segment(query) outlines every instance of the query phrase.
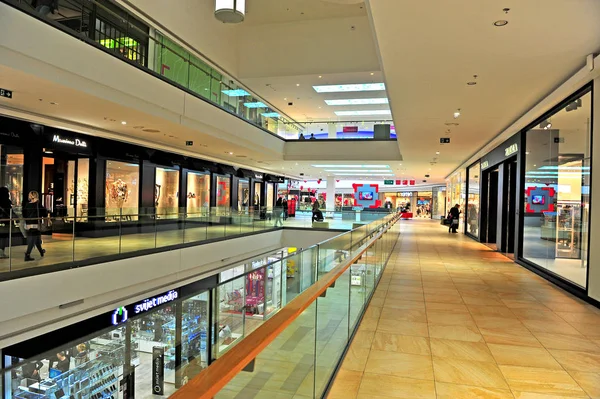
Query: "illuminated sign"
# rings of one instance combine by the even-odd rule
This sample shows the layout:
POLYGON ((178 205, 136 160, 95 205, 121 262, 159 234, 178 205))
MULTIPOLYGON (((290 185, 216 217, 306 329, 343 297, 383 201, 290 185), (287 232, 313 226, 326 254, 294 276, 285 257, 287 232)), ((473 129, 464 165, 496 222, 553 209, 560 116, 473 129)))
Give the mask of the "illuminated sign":
POLYGON ((487 161, 485 161, 481 163, 481 169, 484 169, 488 167, 489 166, 489 162, 487 161))
POLYGON ((176 290, 171 290, 166 293, 153 297, 145 299, 143 301, 130 305, 118 307, 111 315, 111 321, 112 325, 118 325, 126 322, 129 318, 130 313, 135 315, 149 311, 154 308, 177 300, 179 296, 179 292, 176 290))
POLYGON ((59 135, 55 134, 52 141, 55 143, 64 144, 72 146, 79 147, 87 148, 87 144, 86 141, 78 139, 74 139, 64 138, 59 135))
POLYGON ((511 145, 505 149, 505 156, 507 157, 514 154, 518 152, 518 143, 517 145, 516 143, 511 145))

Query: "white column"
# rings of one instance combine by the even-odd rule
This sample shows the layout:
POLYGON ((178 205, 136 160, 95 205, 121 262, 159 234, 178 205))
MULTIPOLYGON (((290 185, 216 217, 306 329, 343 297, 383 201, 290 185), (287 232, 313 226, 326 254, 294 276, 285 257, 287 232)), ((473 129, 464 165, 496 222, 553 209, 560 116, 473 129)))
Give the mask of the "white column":
POLYGON ((337 137, 337 131, 336 124, 334 123, 329 123, 328 126, 328 138, 331 139, 336 139, 337 137))
MULTIPOLYGON (((326 193, 326 209, 329 211, 333 211, 335 208, 335 186, 336 182, 335 177, 327 177, 326 184, 327 182, 326 193)), ((327 217, 333 218, 333 213, 327 212, 327 217)))
MULTIPOLYGON (((597 244, 600 242, 600 121, 600 94, 600 90, 593 90, 593 106, 592 113, 594 121, 592 135, 593 136, 591 153, 592 157, 592 171, 590 215, 590 226, 589 265, 588 295, 596 300, 600 300, 600 249, 597 244)), ((595 87, 598 88, 600 84, 600 78, 596 78, 594 82, 595 87)))

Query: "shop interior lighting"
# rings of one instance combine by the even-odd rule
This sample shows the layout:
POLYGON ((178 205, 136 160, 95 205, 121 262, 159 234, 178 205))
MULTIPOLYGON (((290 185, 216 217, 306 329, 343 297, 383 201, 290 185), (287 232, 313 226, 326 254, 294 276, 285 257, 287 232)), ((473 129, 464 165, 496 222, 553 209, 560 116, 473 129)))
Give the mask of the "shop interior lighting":
POLYGON ((542 170, 546 169, 547 170, 580 170, 585 169, 583 170, 588 170, 591 168, 588 166, 543 166, 538 169, 542 170))
POLYGON ((579 98, 570 103, 565 107, 565 111, 568 112, 574 111, 582 106, 582 102, 581 98, 579 98))
POLYGON ((313 86, 313 89, 318 93, 324 93, 347 92, 351 92, 374 91, 385 91, 385 83, 368 83, 366 84, 357 84, 335 85, 327 85, 313 86))
POLYGON ((547 119, 543 121, 542 121, 539 126, 542 129, 546 130, 551 128, 552 126, 551 122, 547 119))
POLYGON ((387 172, 387 170, 367 169, 326 169, 325 171, 327 172, 336 173, 351 172, 360 173, 364 172, 369 173, 378 173, 387 172))
POLYGON ((363 110, 359 111, 335 111, 336 116, 361 116, 390 115, 392 111, 388 110, 363 110))
POLYGON ((244 106, 248 108, 265 108, 268 106, 261 102, 250 102, 248 103, 244 103, 244 106))
POLYGON ((372 168, 390 169, 389 165, 311 165, 312 167, 321 168, 363 168, 367 169, 372 168))
POLYGON ((336 173, 336 176, 396 176, 392 173, 336 173))
POLYGON ((234 89, 232 90, 223 90, 222 93, 231 97, 239 97, 251 95, 248 92, 242 89, 234 89))
POLYGON ((372 105, 389 104, 388 98, 372 98, 368 99, 349 99, 329 100, 325 100, 325 104, 332 106, 357 105, 372 105))
POLYGON ((280 116, 281 115, 275 112, 269 112, 267 113, 262 113, 261 115, 264 117, 272 118, 276 118, 280 116))
POLYGON ((121 123, 122 125, 126 125, 128 123, 126 121, 122 121, 121 123))

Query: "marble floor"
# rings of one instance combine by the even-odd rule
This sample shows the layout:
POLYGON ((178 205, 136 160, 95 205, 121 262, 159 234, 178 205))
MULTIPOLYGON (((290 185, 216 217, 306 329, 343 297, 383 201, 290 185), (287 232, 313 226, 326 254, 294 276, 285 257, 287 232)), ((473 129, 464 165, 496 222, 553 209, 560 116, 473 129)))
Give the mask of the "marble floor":
POLYGON ((409 223, 402 223, 400 239, 328 396, 333 399, 449 398, 454 399, 485 398, 551 399, 562 398, 600 398, 600 310, 579 300, 503 256, 461 234, 449 235, 447 229, 432 221, 414 220, 409 223))

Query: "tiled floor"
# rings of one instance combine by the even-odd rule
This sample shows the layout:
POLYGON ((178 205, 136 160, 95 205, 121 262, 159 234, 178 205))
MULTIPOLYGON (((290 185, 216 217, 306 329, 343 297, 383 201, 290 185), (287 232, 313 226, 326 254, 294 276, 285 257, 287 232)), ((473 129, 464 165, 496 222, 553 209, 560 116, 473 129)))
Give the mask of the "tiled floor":
POLYGON ((402 235, 330 393, 328 399, 448 398, 455 399, 488 398, 547 399, 554 398, 600 398, 600 310, 577 299, 501 255, 462 235, 449 235, 446 229, 434 222, 414 220, 402 223, 402 235))

